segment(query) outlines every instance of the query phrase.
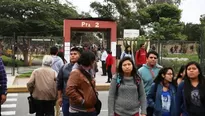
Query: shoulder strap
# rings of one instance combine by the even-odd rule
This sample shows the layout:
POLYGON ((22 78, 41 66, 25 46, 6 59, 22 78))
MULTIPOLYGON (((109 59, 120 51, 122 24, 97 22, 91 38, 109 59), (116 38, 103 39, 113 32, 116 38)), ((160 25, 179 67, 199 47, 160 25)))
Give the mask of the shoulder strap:
POLYGON ((126 57, 125 56, 125 52, 123 52, 123 57, 122 58, 126 57))
MULTIPOLYGON (((51 66, 52 66, 57 62, 60 60, 58 59, 54 61, 51 66)), ((58 55, 57 57, 59 57, 58 55)))
MULTIPOLYGON (((134 76, 135 80, 135 81, 137 88, 138 94, 140 93, 140 86, 139 86, 141 82, 142 82, 141 77, 138 71, 135 78, 134 76)), ((140 96, 138 95, 138 99, 140 96)))
POLYGON ((155 78, 154 72, 153 72, 151 68, 149 68, 149 70, 151 74, 153 79, 155 78))
POLYGON ((158 84, 155 83, 154 88, 154 96, 153 100, 155 103, 157 89, 158 85, 158 84))
POLYGON ((137 54, 139 59, 140 55, 141 50, 139 49, 137 53, 139 54, 137 54))
POLYGON ((67 66, 69 65, 67 63, 63 65, 63 73, 65 71, 66 67, 67 66))
POLYGON ((80 68, 78 68, 81 72, 88 80, 95 94, 97 99, 98 99, 98 97, 96 93, 96 89, 95 91, 94 86, 91 81, 92 79, 91 75, 80 66, 78 67, 80 68))

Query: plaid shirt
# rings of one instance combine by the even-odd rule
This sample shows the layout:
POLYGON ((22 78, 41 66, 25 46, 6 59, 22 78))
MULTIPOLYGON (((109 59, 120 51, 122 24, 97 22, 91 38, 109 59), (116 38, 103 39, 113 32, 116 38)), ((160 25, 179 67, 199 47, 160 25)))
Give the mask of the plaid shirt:
POLYGON ((0 94, 6 94, 7 90, 7 77, 6 72, 4 68, 4 64, 3 63, 2 58, 0 58, 0 83, 1 89, 0 87, 1 91, 0 89, 0 94))

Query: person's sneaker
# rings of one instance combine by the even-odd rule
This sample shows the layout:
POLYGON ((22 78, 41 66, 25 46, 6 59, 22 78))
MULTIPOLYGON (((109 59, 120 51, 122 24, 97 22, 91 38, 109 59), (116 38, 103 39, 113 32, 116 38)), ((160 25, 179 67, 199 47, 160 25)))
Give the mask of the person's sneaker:
POLYGON ((110 81, 105 82, 108 83, 110 83, 110 81))
POLYGON ((107 76, 103 74, 102 74, 101 76, 107 76))

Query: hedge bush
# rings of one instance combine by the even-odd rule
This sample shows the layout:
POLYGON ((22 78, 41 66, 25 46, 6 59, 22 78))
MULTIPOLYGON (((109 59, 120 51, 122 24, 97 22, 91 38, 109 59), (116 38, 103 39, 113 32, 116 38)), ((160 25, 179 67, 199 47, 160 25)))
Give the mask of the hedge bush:
POLYGON ((26 78, 31 77, 29 76, 33 73, 32 72, 33 71, 28 72, 21 74, 15 77, 20 78, 26 78))
MULTIPOLYGON (((8 57, 4 55, 1 56, 1 57, 5 66, 13 66, 13 59, 10 57, 8 57)), ((23 62, 19 60, 15 60, 15 66, 24 66, 24 62, 23 62)))

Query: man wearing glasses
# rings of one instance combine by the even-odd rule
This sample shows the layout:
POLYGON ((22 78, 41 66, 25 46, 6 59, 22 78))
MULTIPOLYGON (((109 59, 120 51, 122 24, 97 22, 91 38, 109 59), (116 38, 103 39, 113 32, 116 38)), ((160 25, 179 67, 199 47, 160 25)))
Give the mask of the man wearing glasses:
MULTIPOLYGON (((139 69, 138 70, 139 74, 140 74, 142 79, 144 83, 144 86, 146 95, 148 95, 148 93, 150 89, 153 82, 153 81, 158 74, 159 70, 163 67, 157 64, 157 60, 159 56, 157 52, 155 51, 149 51, 146 56, 146 62, 147 60, 146 64, 142 64, 144 65, 139 69)), ((149 108, 148 106, 147 112, 147 116, 152 116, 152 114, 149 114, 149 108)))

